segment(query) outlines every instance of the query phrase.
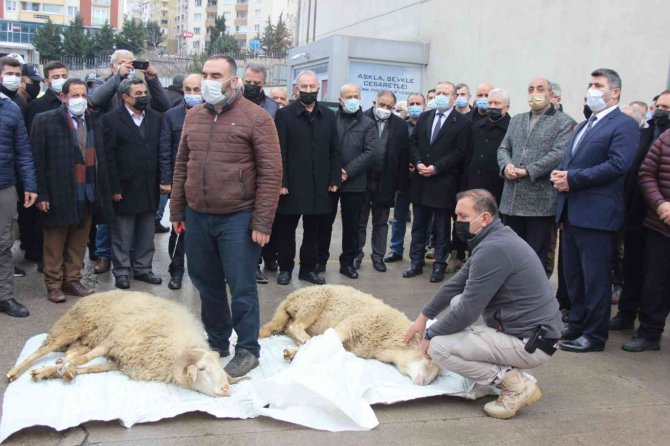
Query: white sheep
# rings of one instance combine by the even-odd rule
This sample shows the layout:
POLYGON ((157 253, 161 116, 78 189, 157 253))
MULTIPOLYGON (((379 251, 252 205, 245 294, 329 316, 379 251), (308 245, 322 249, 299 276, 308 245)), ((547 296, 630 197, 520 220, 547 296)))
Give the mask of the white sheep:
POLYGON ((240 379, 232 379, 221 366, 219 353, 211 350, 205 337, 202 324, 182 305, 141 292, 128 292, 116 290, 83 297, 55 323, 41 347, 20 364, 6 374, 9 381, 15 380, 39 358, 53 351, 66 351, 65 358, 54 365, 36 369, 31 372, 33 380, 62 377, 65 381, 72 381, 76 375, 120 370, 134 380, 160 381, 195 390, 211 396, 229 396, 229 382, 234 383, 240 379), (111 360, 105 364, 81 367, 93 359, 105 355, 111 360))
MULTIPOLYGON (((432 382, 440 372, 438 366, 422 357, 417 340, 412 340, 409 345, 404 345, 404 337, 411 323, 403 313, 387 305, 383 301, 348 286, 335 285, 305 287, 292 293, 280 304, 271 320, 262 327, 259 334, 261 338, 284 333, 301 345, 308 341, 311 337, 324 333, 328 328, 333 328, 343 343, 344 348, 362 358, 370 358, 393 364, 404 374, 410 376, 415 384, 426 385, 432 382)), ((285 359, 292 359, 298 349, 287 348, 284 352, 285 359)))

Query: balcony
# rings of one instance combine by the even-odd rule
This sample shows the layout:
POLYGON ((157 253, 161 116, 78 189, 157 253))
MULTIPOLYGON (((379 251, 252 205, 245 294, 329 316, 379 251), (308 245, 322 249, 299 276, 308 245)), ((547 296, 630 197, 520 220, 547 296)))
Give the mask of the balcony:
POLYGON ((247 19, 245 18, 243 19, 235 19, 234 24, 236 26, 246 26, 247 24, 247 19))
POLYGON ((248 11, 248 5, 249 4, 245 3, 242 4, 238 2, 235 6, 235 11, 239 12, 242 11, 248 11))

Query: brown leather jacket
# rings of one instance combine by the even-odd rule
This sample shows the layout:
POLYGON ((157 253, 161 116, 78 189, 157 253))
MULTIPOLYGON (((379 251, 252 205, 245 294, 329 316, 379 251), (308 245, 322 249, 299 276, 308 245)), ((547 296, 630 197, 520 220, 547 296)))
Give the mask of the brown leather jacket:
POLYGON ((220 113, 216 114, 213 107, 207 104, 194 107, 186 115, 181 140, 175 162, 170 208, 172 221, 184 221, 184 213, 186 204, 196 212, 219 215, 248 210, 253 210, 252 229, 270 235, 279 196, 282 178, 282 164, 277 133, 274 122, 265 110, 247 100, 237 91, 226 103, 220 113))

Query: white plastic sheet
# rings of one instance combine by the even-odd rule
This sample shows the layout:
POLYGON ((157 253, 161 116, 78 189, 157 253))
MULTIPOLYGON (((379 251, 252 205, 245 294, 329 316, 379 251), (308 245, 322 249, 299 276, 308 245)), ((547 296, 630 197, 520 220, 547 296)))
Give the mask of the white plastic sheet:
MULTIPOLYGON (((4 396, 2 419, 0 423, 0 442, 19 430, 32 426, 48 426, 60 431, 88 421, 118 420, 127 428, 136 423, 150 422, 194 411, 206 412, 220 418, 249 418, 266 416, 317 429, 330 431, 367 430, 374 428, 379 423, 370 404, 391 403, 438 395, 450 395, 472 399, 491 392, 453 373, 445 372, 430 386, 417 386, 393 367, 373 360, 363 360, 344 350, 334 330, 314 338, 302 347, 291 364, 283 359, 283 348, 294 343, 284 335, 261 340, 262 355, 259 367, 251 372, 252 380, 243 381, 232 387, 232 397, 214 398, 175 386, 160 383, 131 381, 121 371, 78 376, 72 384, 55 379, 32 383, 28 371, 9 386, 4 396)), ((18 361, 22 360, 37 349, 45 338, 44 334, 28 339, 18 361)), ((34 364, 33 368, 53 364, 63 353, 53 353, 34 364)), ((100 358, 90 364, 105 361, 100 358)))

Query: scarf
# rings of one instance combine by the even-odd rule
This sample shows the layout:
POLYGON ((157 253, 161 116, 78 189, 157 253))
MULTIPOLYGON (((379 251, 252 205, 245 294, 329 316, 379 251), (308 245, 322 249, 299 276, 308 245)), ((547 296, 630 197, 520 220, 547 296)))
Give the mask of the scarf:
POLYGON ((96 159, 95 138, 93 126, 91 120, 86 120, 84 114, 82 121, 86 122, 86 142, 85 147, 81 147, 79 141, 77 131, 74 125, 72 117, 66 109, 66 117, 72 131, 74 158, 74 171, 75 187, 77 220, 82 225, 87 214, 94 212, 95 196, 96 168, 96 159))

